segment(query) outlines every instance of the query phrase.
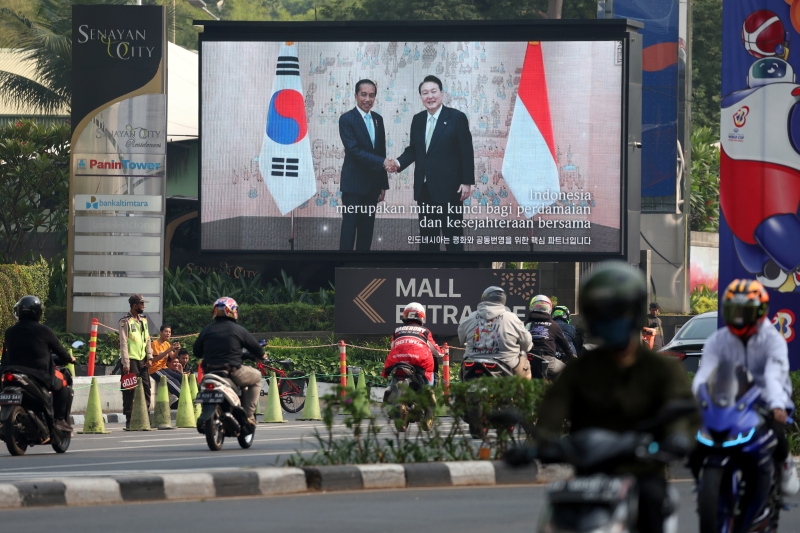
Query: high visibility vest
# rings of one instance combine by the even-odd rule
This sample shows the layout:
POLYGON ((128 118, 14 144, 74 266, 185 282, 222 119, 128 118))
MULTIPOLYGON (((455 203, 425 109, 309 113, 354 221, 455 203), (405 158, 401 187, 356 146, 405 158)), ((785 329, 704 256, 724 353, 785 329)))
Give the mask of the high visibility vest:
POLYGON ((135 360, 144 360, 146 357, 146 343, 150 342, 147 319, 144 319, 140 322, 130 316, 128 323, 128 336, 127 341, 129 358, 135 360))

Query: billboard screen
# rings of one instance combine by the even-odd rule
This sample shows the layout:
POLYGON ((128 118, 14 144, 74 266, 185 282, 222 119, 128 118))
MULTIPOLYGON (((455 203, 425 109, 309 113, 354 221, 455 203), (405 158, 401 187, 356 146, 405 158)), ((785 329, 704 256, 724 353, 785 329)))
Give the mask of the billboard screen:
MULTIPOLYGON (((257 38, 254 33, 217 38, 207 30, 201 43, 202 159, 201 201, 202 249, 209 250, 241 250, 271 252, 343 252, 377 255, 388 252, 452 252, 463 256, 520 252, 617 256, 624 254, 626 64, 622 40, 484 40, 476 27, 470 40, 400 40, 387 29, 386 40, 316 40, 312 32, 297 36, 297 41, 257 38)), ((354 39, 352 31, 341 37, 354 39)))

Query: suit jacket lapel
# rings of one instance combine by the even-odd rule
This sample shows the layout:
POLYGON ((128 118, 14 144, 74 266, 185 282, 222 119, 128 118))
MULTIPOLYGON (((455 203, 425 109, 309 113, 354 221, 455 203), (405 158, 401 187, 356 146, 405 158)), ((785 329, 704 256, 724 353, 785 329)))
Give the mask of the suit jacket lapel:
POLYGON ((446 107, 442 106, 442 108, 435 126, 428 149, 429 153, 439 138, 444 134, 445 130, 449 127, 446 121, 448 111, 446 107))

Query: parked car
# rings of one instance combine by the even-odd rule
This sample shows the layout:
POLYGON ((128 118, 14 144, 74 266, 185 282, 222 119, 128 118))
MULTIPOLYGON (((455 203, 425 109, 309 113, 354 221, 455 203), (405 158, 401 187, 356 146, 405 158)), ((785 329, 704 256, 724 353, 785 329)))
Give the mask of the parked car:
POLYGON ((710 335, 718 329, 718 314, 716 310, 698 315, 689 320, 677 333, 674 338, 659 351, 666 352, 679 358, 686 372, 696 372, 700 365, 703 346, 710 335))

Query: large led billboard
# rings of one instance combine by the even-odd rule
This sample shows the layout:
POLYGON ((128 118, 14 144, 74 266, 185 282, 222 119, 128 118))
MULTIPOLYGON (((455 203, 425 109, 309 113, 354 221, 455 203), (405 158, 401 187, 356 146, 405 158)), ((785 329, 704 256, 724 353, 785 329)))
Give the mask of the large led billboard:
POLYGON ((456 39, 451 27, 425 27, 423 32, 385 25, 379 35, 362 27, 300 26, 294 33, 284 24, 279 32, 266 31, 267 26, 208 25, 201 41, 201 162, 201 240, 203 249, 295 253, 322 252, 379 256, 399 252, 449 252, 461 257, 536 252, 545 256, 622 257, 626 252, 628 153, 628 132, 629 35, 617 21, 617 37, 593 38, 591 30, 556 41, 537 26, 511 25, 506 32, 488 31, 482 24, 459 26, 456 39))

